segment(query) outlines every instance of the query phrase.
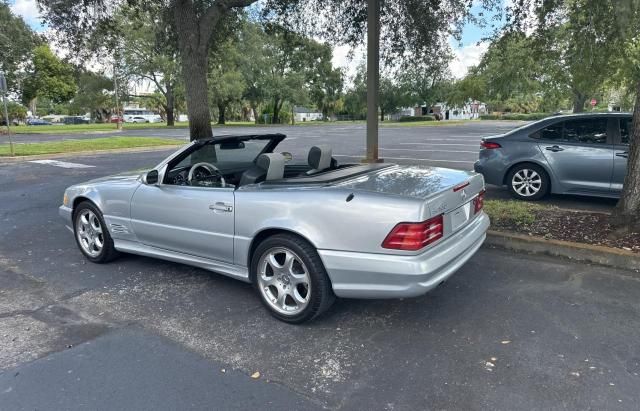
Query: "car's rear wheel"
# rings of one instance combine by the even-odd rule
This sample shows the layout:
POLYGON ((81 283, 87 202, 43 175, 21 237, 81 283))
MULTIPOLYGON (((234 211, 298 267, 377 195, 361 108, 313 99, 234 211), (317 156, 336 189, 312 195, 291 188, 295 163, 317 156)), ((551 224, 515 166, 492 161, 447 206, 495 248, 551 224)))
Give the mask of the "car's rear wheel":
POLYGON ((281 320, 290 323, 300 323, 313 319, 327 310, 336 299, 331 286, 329 278, 317 252, 310 244, 295 235, 287 234, 278 234, 268 238, 258 245, 253 255, 251 267, 254 284, 263 303, 272 315, 281 320))
POLYGON ((86 201, 79 204, 74 211, 74 230, 76 242, 81 251, 87 259, 95 263, 105 263, 113 260, 118 257, 118 253, 114 246, 113 241, 108 231, 101 213, 93 203, 86 201))
POLYGON ((550 181, 548 175, 544 169, 538 165, 525 163, 516 166, 511 169, 507 176, 507 185, 512 196, 518 199, 532 201, 539 200, 548 194, 550 187, 550 181))

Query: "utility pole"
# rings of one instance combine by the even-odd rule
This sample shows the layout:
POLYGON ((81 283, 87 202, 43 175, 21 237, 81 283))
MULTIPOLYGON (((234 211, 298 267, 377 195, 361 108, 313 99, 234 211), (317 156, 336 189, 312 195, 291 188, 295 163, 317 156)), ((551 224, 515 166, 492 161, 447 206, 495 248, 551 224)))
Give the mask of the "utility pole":
POLYGON ((367 119, 366 142, 366 157, 362 162, 369 163, 377 163, 384 161, 379 158, 378 141, 378 116, 379 96, 379 54, 380 32, 380 0, 367 0, 368 5, 367 34, 367 119))
POLYGON ((6 97, 7 91, 7 85, 6 78, 3 72, 0 71, 0 92, 2 92, 4 107, 4 113, 7 131, 9 138, 10 152, 10 156, 15 156, 15 153, 11 135, 8 113, 6 97))
POLYGON ((113 73, 114 88, 115 96, 116 113, 117 119, 116 126, 119 131, 122 127, 121 122, 122 119, 120 114, 119 105, 118 95, 117 74, 117 62, 114 62, 113 73))

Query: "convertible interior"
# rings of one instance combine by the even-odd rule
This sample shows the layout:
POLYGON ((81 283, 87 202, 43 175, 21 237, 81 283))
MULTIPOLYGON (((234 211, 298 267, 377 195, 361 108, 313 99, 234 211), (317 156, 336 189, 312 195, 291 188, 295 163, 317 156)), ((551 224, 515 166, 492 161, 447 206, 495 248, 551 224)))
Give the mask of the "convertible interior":
POLYGON ((163 184, 209 187, 237 187, 265 182, 291 181, 300 182, 309 181, 324 174, 354 166, 350 164, 339 165, 336 159, 332 157, 332 148, 327 145, 317 145, 310 148, 305 162, 289 163, 292 154, 274 152, 275 147, 286 137, 281 134, 266 135, 236 136, 217 137, 199 141, 169 162, 164 178, 163 184))

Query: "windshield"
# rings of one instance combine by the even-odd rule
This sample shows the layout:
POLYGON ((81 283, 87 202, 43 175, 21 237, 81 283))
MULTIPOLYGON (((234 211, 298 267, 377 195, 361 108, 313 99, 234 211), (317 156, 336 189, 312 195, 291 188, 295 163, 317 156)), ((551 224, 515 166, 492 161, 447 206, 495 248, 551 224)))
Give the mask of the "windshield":
POLYGON ((251 140, 228 143, 205 144, 200 146, 177 164, 175 168, 185 168, 201 162, 206 162, 214 165, 223 173, 235 171, 239 167, 248 166, 258 157, 270 142, 272 140, 251 140))

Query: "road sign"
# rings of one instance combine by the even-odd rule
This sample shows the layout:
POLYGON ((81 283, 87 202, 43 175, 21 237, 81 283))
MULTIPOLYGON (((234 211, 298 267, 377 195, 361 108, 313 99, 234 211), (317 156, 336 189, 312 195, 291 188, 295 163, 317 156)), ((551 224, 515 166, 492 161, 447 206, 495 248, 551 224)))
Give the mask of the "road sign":
POLYGON ((595 99, 591 99, 590 103, 593 108, 597 103, 597 100, 595 99))

